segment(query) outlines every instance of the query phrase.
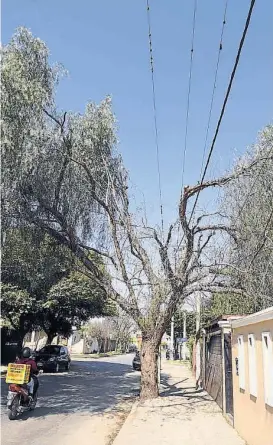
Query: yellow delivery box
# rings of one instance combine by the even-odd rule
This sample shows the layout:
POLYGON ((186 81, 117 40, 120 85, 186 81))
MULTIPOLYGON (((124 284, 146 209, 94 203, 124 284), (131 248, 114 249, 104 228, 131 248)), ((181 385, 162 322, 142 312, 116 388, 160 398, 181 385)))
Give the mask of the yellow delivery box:
POLYGON ((31 365, 22 364, 10 363, 8 366, 6 377, 6 383, 20 384, 24 384, 29 382, 31 365))

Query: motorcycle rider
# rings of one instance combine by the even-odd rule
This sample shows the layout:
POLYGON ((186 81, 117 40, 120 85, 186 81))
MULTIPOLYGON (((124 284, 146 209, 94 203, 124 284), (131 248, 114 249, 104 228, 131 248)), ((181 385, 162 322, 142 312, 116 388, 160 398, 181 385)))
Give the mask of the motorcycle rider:
POLYGON ((37 376, 39 373, 36 363, 31 357, 31 351, 29 347, 24 347, 22 351, 21 358, 17 359, 15 363, 29 365, 31 366, 30 373, 30 379, 28 384, 27 384, 29 391, 29 396, 33 399, 37 391, 39 386, 39 382, 37 376))

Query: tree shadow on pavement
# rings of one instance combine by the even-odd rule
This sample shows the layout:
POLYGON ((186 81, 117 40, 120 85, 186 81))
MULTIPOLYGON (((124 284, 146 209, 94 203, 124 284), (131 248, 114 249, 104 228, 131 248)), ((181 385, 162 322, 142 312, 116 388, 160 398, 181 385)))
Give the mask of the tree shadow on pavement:
POLYGON ((183 383, 187 382, 190 378, 185 378, 176 382, 171 384, 169 383, 170 377, 168 374, 162 374, 161 379, 161 384, 164 389, 160 393, 160 397, 164 398, 169 397, 179 397, 188 400, 195 401, 196 403, 203 402, 210 402, 214 400, 207 394, 207 392, 202 389, 196 389, 195 385, 189 386, 183 386, 183 383))
MULTIPOLYGON (((171 396, 182 396, 185 389, 184 387, 182 388, 177 385, 180 385, 190 379, 186 378, 185 378, 176 382, 171 384, 169 383, 170 377, 168 374, 161 374, 161 386, 163 386, 164 390, 160 392, 160 396, 162 397, 171 396)), ((193 389, 193 387, 189 387, 188 389, 193 389)))
MULTIPOLYGON (((19 419, 34 418, 44 417, 48 415, 77 413, 78 414, 89 414, 102 412, 115 409, 115 406, 120 402, 138 395, 139 391, 139 374, 133 371, 131 366, 127 365, 110 362, 100 360, 95 362, 88 362, 79 361, 74 364, 68 373, 52 374, 44 374, 40 379, 40 384, 37 408, 33 411, 24 413, 19 419)), ((6 395, 2 392, 2 405, 6 405, 6 395)))

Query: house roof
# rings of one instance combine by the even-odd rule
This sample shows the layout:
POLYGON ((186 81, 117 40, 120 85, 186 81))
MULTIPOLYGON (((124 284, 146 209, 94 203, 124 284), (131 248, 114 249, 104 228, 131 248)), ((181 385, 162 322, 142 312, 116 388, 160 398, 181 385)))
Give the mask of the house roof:
POLYGON ((272 320, 273 322, 273 306, 258 312, 254 313, 250 315, 243 317, 240 318, 236 320, 233 320, 231 324, 233 329, 234 328, 241 327, 258 323, 265 321, 272 320))
POLYGON ((230 323, 230 322, 239 318, 239 319, 243 317, 243 315, 233 315, 229 314, 231 315, 223 315, 219 316, 211 321, 212 322, 205 327, 207 329, 211 328, 215 326, 219 326, 226 322, 226 323, 230 323))

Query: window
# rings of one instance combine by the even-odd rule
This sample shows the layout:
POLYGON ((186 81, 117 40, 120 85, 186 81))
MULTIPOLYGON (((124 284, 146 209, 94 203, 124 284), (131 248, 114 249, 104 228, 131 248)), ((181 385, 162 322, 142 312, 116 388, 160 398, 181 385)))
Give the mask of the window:
POLYGON ((239 388, 245 390, 245 363, 244 344, 243 335, 239 335, 241 336, 238 336, 238 357, 239 377, 239 388))
POLYGON ((265 403, 270 406, 273 406, 273 356, 272 337, 269 332, 262 332, 262 341, 263 359, 264 381, 264 391, 265 403))
POLYGON ((256 397, 257 397, 257 370, 256 355, 256 351, 255 338, 253 334, 249 334, 248 337, 248 360, 249 380, 249 390, 250 394, 256 397))
POLYGON ((60 347, 58 346, 52 345, 48 345, 46 346, 39 351, 39 353, 44 354, 53 354, 58 355, 60 351, 60 347))

